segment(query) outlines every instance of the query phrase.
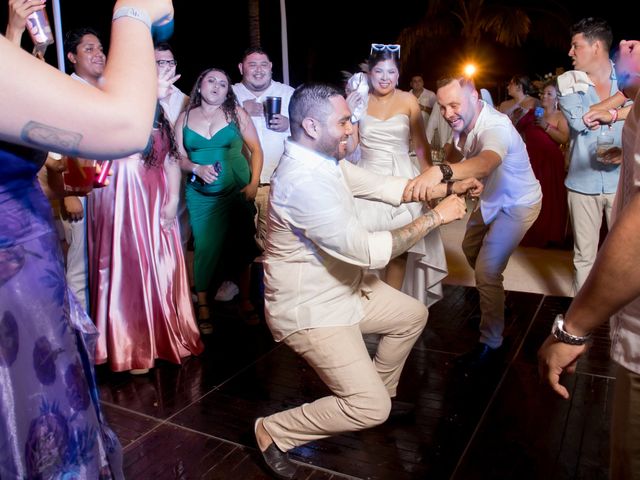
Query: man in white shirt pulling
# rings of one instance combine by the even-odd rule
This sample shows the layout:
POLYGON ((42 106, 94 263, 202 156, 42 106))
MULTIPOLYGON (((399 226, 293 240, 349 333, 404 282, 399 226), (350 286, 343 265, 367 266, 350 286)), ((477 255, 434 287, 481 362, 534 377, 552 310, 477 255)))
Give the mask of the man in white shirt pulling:
POLYGON ((464 77, 443 78, 438 82, 437 97, 440 110, 453 132, 453 143, 443 164, 426 169, 411 185, 412 191, 408 199, 419 199, 422 192, 441 182, 474 177, 482 179, 484 187, 477 209, 470 215, 462 245, 467 261, 474 270, 480 301, 481 320, 479 341, 473 349, 460 357, 458 363, 469 372, 488 365, 498 358, 503 341, 505 296, 502 275, 512 254, 539 214, 542 196, 540 185, 532 170, 525 144, 508 117, 481 100, 472 80, 464 77))
MULTIPOLYGON (((422 303, 392 288, 373 275, 365 275, 365 269, 384 267, 391 258, 401 254, 435 227, 463 217, 465 210, 464 201, 456 195, 450 195, 435 208, 406 226, 392 231, 369 232, 359 224, 354 205, 354 196, 400 205, 409 179, 376 175, 343 160, 352 130, 349 107, 339 91, 327 85, 303 85, 294 92, 288 109, 292 135, 285 145, 285 151, 272 177, 265 256, 265 305, 267 322, 276 341, 282 341, 308 361, 333 394, 302 406, 257 419, 255 423, 256 440, 267 466, 280 478, 295 478, 296 468, 285 452, 305 443, 339 433, 364 429, 381 424, 388 417, 404 363, 426 323, 428 312, 422 303), (372 362, 362 337, 363 332, 382 335, 372 362)), ((444 197, 448 194, 480 193, 482 186, 475 178, 434 186, 425 193, 428 198, 444 197)))

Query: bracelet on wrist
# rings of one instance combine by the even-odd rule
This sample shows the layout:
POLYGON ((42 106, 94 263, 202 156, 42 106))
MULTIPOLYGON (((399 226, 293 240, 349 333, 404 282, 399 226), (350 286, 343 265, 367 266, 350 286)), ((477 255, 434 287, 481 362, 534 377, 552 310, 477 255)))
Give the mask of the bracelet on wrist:
POLYGON ((133 7, 119 7, 114 13, 112 18, 112 22, 118 19, 118 18, 127 17, 135 19, 143 23, 151 30, 152 23, 149 15, 146 11, 133 7))
POLYGON ((194 165, 192 169, 191 168, 191 173, 195 175, 197 175, 196 171, 199 165, 194 165))
POLYGON ((438 210, 435 209, 431 210, 439 219, 440 221, 440 225, 442 225, 446 222, 445 221, 443 216, 438 210))
POLYGON ((610 109, 607 111, 611 114, 612 118, 610 124, 612 124, 616 122, 618 118, 618 110, 616 109, 610 109))
POLYGON ((453 182, 447 182, 446 187, 446 196, 451 196, 449 195, 453 194, 453 182))

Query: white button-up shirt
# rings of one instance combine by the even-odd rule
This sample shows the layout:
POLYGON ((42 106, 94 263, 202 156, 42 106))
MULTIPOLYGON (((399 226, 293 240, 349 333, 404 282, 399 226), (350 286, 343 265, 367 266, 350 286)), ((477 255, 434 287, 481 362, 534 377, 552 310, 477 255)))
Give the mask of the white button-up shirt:
POLYGON ((389 231, 369 232, 358 221, 354 200, 354 196, 399 205, 408 179, 374 174, 343 160, 339 162, 303 147, 288 139, 285 144, 285 151, 272 177, 264 267, 266 319, 275 340, 279 341, 301 329, 357 324, 364 316, 361 303, 363 270, 383 268, 391 258, 392 239, 389 231))
POLYGON ((460 134, 453 132, 453 144, 463 155, 464 159, 476 156, 486 149, 497 153, 503 162, 484 179, 484 189, 480 197, 480 203, 483 221, 487 224, 493 221, 501 209, 517 206, 533 205, 541 201, 542 195, 540 184, 534 175, 524 141, 513 125, 508 117, 482 101, 482 109, 471 132, 467 136, 464 145, 460 145, 460 134))

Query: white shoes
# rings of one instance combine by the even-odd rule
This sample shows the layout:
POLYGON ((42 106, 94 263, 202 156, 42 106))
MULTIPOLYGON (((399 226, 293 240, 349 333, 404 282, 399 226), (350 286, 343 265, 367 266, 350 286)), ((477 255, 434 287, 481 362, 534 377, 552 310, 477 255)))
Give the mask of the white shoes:
POLYGON ((214 299, 217 301, 223 301, 223 302, 232 300, 239 292, 238 286, 234 283, 230 281, 224 281, 219 288, 214 299))

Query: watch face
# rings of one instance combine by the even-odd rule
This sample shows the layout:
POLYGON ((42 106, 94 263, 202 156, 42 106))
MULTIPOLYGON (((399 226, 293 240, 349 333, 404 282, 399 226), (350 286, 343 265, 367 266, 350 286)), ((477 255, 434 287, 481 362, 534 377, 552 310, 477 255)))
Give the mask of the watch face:
POLYGON ((583 336, 579 336, 573 335, 569 333, 564 330, 564 320, 562 316, 558 315, 555 320, 552 327, 552 336, 562 343, 573 345, 583 345, 590 339, 590 335, 583 336))

